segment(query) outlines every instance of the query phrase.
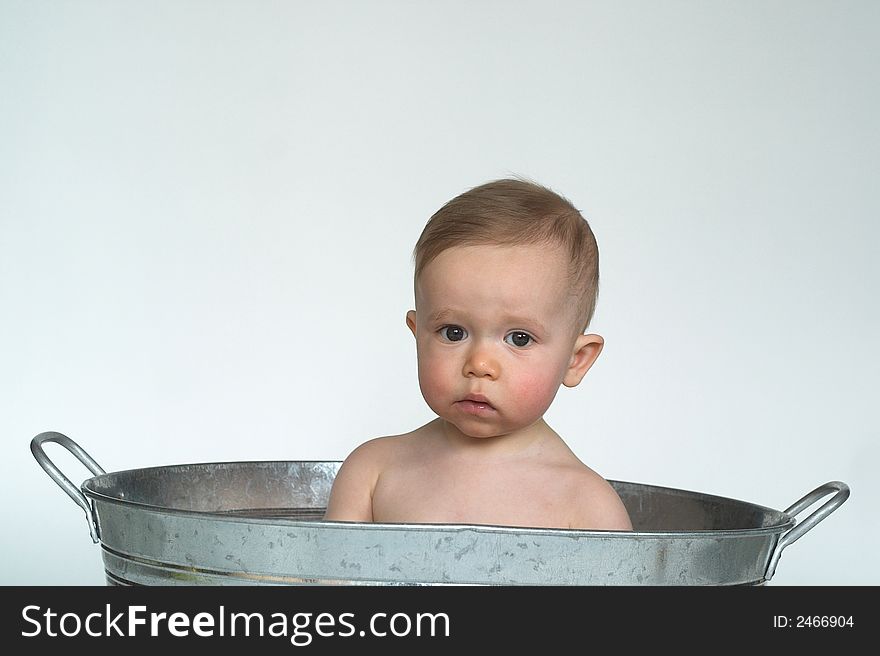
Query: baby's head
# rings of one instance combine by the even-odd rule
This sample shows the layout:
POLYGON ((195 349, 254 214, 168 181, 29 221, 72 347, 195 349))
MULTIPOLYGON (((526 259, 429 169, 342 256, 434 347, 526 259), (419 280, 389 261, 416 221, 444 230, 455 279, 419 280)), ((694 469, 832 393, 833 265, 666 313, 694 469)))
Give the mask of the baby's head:
POLYGON ((426 402, 439 416, 474 438, 505 435, 533 425, 543 416, 561 385, 576 386, 602 350, 602 337, 583 334, 594 312, 598 282, 598 250, 590 227, 570 202, 542 186, 522 180, 499 180, 476 187, 446 203, 428 222, 415 248, 415 310, 407 313, 407 323, 416 337, 420 386, 426 402))
POLYGON ((531 245, 561 248, 568 261, 570 294, 576 307, 576 326, 578 334, 584 332, 592 319, 598 294, 598 250, 595 238, 588 223, 570 201, 545 187, 523 179, 501 179, 475 187, 452 199, 432 216, 423 230, 414 250, 416 286, 425 267, 444 251, 453 247, 487 245, 498 246, 518 246, 531 245))

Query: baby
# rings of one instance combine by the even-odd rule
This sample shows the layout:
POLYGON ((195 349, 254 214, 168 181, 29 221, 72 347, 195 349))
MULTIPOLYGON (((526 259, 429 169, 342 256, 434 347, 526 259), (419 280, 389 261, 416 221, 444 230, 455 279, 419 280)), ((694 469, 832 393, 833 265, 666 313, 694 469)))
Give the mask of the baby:
POLYGON ((598 249, 589 225, 570 202, 548 189, 528 181, 507 179, 478 186, 451 200, 430 218, 415 248, 415 309, 406 313, 406 323, 416 339, 419 383, 423 397, 437 418, 407 434, 373 439, 356 448, 342 465, 332 487, 325 520, 419 523, 459 523, 551 528, 632 530, 631 521, 619 497, 606 480, 581 462, 543 418, 561 385, 576 387, 602 351, 603 337, 585 332, 594 311, 598 288, 598 249))

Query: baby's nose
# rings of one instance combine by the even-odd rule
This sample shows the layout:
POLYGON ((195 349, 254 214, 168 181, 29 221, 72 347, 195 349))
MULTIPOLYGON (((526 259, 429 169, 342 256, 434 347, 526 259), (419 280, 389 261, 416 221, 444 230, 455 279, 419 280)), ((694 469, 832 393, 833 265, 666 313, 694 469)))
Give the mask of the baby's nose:
POLYGON ((462 373, 466 377, 486 377, 492 379, 497 379, 500 373, 500 367, 497 358, 493 357, 490 349, 478 346, 474 346, 469 352, 465 361, 462 373))

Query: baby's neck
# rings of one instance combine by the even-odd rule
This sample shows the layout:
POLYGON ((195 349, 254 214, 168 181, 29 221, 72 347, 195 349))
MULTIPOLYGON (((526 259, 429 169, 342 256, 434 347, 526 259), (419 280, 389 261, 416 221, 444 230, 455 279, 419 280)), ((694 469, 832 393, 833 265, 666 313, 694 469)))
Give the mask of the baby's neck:
POLYGON ((440 436, 450 450, 472 457, 493 458, 519 457, 539 449, 550 440, 559 439, 557 434, 547 425, 543 418, 529 426, 507 434, 490 437, 472 437, 463 433, 453 424, 439 417, 437 421, 440 436))

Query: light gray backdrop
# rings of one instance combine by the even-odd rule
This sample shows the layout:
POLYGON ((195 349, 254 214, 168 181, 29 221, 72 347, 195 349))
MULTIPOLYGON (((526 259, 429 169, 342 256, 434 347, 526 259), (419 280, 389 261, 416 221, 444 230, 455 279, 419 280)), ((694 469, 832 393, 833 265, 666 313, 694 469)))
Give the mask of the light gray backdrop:
MULTIPOLYGON (((432 418, 418 391, 413 341, 403 317, 412 304, 410 251, 426 220, 445 201, 477 183, 512 174, 530 176, 569 197, 591 221, 600 246, 602 284, 593 330, 607 338, 606 351, 580 387, 561 391, 547 418, 586 463, 607 477, 691 489, 783 509, 817 485, 836 478, 852 485, 852 499, 784 554, 772 584, 878 584, 877 530, 878 226, 880 3, 846 1, 504 2, 61 2, 1 0, 0 22, 0 437, 2 441, 0 584, 103 584, 100 549, 90 542, 84 515, 38 467, 27 449, 32 436, 49 429, 76 439, 108 471, 189 461, 341 459, 365 438, 408 431, 432 418)), ((89 473, 55 444, 46 450, 78 483, 89 473)))

